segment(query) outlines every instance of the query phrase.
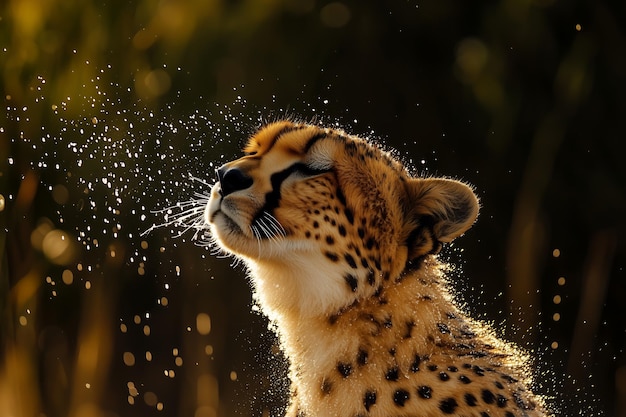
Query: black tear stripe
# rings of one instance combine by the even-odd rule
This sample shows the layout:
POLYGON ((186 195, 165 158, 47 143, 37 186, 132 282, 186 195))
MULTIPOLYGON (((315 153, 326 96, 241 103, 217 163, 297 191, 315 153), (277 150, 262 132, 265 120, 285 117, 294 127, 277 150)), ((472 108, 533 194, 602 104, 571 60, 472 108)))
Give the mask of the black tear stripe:
POLYGON ((252 224, 254 224, 262 217, 264 212, 272 214, 275 209, 279 206, 281 195, 280 189, 283 182, 292 174, 298 172, 306 176, 311 176, 320 175, 329 172, 330 170, 320 170, 309 167, 303 163, 295 163, 287 168, 271 175, 270 180, 272 189, 265 195, 265 204, 259 211, 253 220, 252 224))

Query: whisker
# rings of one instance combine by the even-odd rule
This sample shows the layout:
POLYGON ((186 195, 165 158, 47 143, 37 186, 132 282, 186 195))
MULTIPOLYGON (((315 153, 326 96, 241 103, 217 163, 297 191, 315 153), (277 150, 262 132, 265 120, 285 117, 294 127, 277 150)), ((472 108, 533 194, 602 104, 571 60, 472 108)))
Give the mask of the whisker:
POLYGON ((282 237, 286 237, 286 232, 284 228, 280 222, 271 214, 267 212, 264 212, 264 217, 266 217, 272 227, 276 232, 276 233, 282 237))
POLYGON ((258 238, 261 238, 261 232, 264 238, 269 239, 273 241, 278 242, 279 238, 283 238, 286 237, 286 232, 284 228, 280 223, 274 216, 269 213, 264 211, 261 215, 254 220, 254 225, 259 231, 258 238))
POLYGON ((263 235, 263 237, 268 239, 272 237, 271 236, 264 222, 263 218, 258 218, 256 221, 257 226, 259 230, 263 235))
MULTIPOLYGON (((206 191, 195 191, 189 200, 181 201, 166 207, 159 209, 150 211, 151 214, 162 217, 163 221, 160 223, 155 223, 142 233, 142 237, 158 229, 170 227, 175 238, 179 238, 188 233, 193 232, 191 240, 201 246, 216 247, 214 240, 211 236, 204 218, 204 214, 205 208, 210 199, 210 194, 206 191)), ((204 186, 211 187, 208 182, 197 177, 190 175, 189 180, 198 182, 204 186)))
POLYGON ((280 229, 276 227, 275 223, 276 222, 272 220, 272 218, 265 216, 265 226, 270 239, 275 242, 278 242, 282 235, 280 232, 280 229))
POLYGON ((215 184, 210 184, 205 180, 195 176, 191 175, 189 175, 189 179, 193 181, 199 182, 209 188, 210 188, 215 184))
POLYGON ((257 241, 258 251, 258 255, 260 258, 261 254, 261 238, 260 233, 257 226, 251 223, 250 228, 255 237, 257 241))

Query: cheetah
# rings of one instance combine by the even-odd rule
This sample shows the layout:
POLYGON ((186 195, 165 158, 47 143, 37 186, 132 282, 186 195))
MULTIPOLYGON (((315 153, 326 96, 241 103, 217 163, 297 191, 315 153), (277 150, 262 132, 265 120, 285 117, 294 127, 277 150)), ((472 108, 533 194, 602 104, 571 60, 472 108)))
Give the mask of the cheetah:
POLYGON ((478 217, 479 203, 472 187, 462 182, 444 178, 415 178, 389 153, 363 139, 340 130, 287 120, 267 124, 250 137, 243 157, 219 167, 203 217, 212 237, 221 248, 242 260, 248 269, 255 299, 276 330, 288 363, 292 389, 286 417, 381 417, 398 416, 533 417, 550 415, 541 398, 530 391, 531 376, 525 355, 514 346, 497 338, 489 327, 472 319, 455 303, 446 278, 447 266, 436 256, 442 247, 469 229, 478 217))

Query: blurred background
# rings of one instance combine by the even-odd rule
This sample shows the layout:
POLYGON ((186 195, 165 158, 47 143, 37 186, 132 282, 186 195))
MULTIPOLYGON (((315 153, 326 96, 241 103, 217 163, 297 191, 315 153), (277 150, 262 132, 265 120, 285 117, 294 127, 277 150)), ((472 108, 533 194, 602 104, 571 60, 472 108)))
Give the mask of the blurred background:
POLYGON ((473 183, 482 201, 482 213, 474 228, 445 251, 443 257, 458 266, 450 278, 468 312, 493 324, 499 334, 531 351, 537 373, 536 391, 546 396, 559 416, 626 416, 626 168, 626 2, 612 1, 509 0, 477 2, 456 1, 186 0, 7 0, 0 5, 0 84, 3 106, 0 129, 0 416, 61 416, 279 416, 286 401, 285 365, 266 321, 253 305, 244 269, 175 225, 146 231, 168 219, 161 210, 207 193, 216 166, 237 156, 247 136, 264 121, 289 116, 336 125, 392 148, 418 174, 451 176, 473 183))

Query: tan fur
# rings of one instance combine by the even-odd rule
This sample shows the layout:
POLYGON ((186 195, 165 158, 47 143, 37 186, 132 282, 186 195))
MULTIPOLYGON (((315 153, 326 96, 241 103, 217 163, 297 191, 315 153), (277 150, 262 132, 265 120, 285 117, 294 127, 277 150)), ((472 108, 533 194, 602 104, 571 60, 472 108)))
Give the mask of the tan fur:
POLYGON ((527 390, 531 374, 525 370, 526 358, 519 350, 495 337, 489 328, 470 319, 458 309, 449 293, 444 268, 435 255, 443 244, 463 234, 475 222, 479 204, 471 188, 457 180, 410 177, 400 163, 369 143, 336 130, 284 121, 267 125, 251 137, 245 150, 247 155, 220 168, 205 215, 215 240, 225 249, 244 260, 250 271, 256 300, 275 325, 290 366, 292 396, 287 415, 291 417, 475 416, 479 417, 546 416, 540 399, 527 390))

